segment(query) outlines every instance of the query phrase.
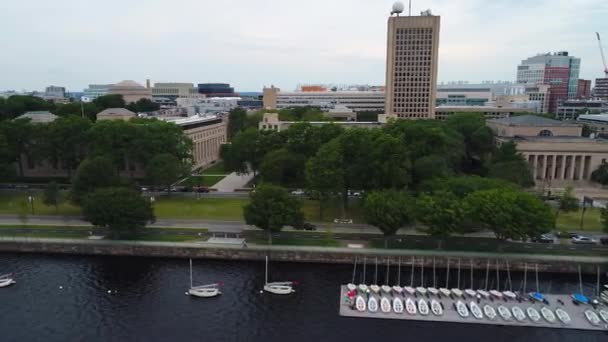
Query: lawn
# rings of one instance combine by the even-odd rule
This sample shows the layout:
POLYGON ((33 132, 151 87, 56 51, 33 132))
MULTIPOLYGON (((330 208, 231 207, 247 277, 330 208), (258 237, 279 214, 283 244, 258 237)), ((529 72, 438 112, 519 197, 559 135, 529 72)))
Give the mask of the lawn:
MULTIPOLYGON (((0 214, 18 214, 31 215, 32 211, 32 207, 28 200, 28 193, 0 193, 0 214)), ((62 215, 67 216, 76 215, 80 215, 81 211, 78 207, 71 205, 68 201, 64 199, 57 209, 52 206, 46 206, 42 201, 42 192, 33 192, 34 202, 34 214, 39 215, 62 215)), ((62 192, 61 194, 65 197, 68 193, 62 192)))
MULTIPOLYGON (((319 214, 319 206, 318 201, 308 200, 303 200, 303 211, 307 221, 320 222, 333 222, 334 219, 338 218, 342 218, 341 211, 341 202, 337 200, 329 201, 324 201, 323 216, 323 220, 320 219, 319 214)), ((345 219, 354 219, 354 223, 364 223, 362 210, 359 201, 351 201, 351 202, 345 212, 345 219)))
POLYGON ((203 171, 203 175, 226 175, 231 173, 225 170, 223 162, 217 162, 210 167, 206 169, 203 171))
MULTIPOLYGON (((569 213, 560 213, 557 220, 556 226, 558 230, 563 231, 576 231, 581 230, 580 226, 581 222, 582 209, 577 212, 569 213)), ((600 216, 601 209, 597 208, 591 208, 586 210, 584 219, 583 230, 592 231, 602 231, 602 226, 600 216)))
POLYGON ((225 176, 219 175, 203 175, 201 176, 191 176, 182 181, 179 185, 190 187, 197 187, 201 186, 206 187, 212 187, 220 181, 225 178, 225 176))
POLYGON ((194 235, 169 234, 142 233, 136 234, 120 236, 117 240, 128 241, 141 241, 164 242, 194 242, 207 240, 207 237, 202 238, 198 236, 194 235))
POLYGON ((232 220, 243 220, 242 208, 250 201, 245 198, 207 198, 203 196, 199 199, 179 197, 174 196, 172 197, 161 197, 156 200, 154 207, 157 218, 199 219, 232 220))
POLYGON ((13 237, 36 238, 42 238, 65 239, 84 239, 90 236, 88 231, 77 230, 68 232, 69 231, 61 232, 33 232, 29 233, 23 232, 15 233, 17 232, 7 232, 0 229, 0 236, 5 237, 13 237))

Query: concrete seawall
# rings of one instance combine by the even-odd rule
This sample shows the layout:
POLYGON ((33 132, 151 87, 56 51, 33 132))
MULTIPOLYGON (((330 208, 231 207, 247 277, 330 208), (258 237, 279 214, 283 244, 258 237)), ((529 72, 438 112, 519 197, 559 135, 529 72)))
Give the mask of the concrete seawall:
POLYGON ((561 256, 522 254, 501 254, 435 251, 392 250, 309 247, 281 246, 250 246, 246 248, 232 245, 216 245, 201 243, 176 243, 94 240, 88 240, 13 238, 0 238, 0 252, 92 255, 186 258, 200 258, 230 260, 263 260, 267 254, 275 261, 313 263, 352 264, 356 256, 361 261, 365 255, 370 263, 377 257, 380 263, 385 264, 388 257, 393 266, 401 259, 402 266, 411 265, 412 259, 418 267, 423 264, 427 267, 433 267, 433 258, 437 268, 445 268, 449 262, 450 268, 456 269, 460 258, 462 269, 469 269, 472 261, 474 268, 485 270, 489 262, 492 270, 496 269, 497 262, 501 270, 506 270, 507 264, 511 271, 523 271, 526 266, 531 272, 537 264, 539 272, 562 273, 577 273, 579 265, 584 273, 596 274, 598 265, 603 275, 608 269, 608 257, 561 256))

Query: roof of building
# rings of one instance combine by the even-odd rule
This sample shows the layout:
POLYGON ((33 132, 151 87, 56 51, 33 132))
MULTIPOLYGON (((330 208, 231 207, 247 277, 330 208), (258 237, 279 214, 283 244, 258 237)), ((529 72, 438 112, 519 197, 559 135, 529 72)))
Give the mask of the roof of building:
POLYGON ((583 137, 575 136, 530 136, 517 136, 513 137, 501 137, 498 139, 505 140, 525 141, 534 142, 539 142, 562 143, 583 143, 604 144, 608 144, 608 140, 604 139, 583 137))
POLYGON ((127 109, 123 108, 108 108, 98 113, 97 116, 114 116, 112 115, 121 116, 136 116, 137 114, 127 109))
POLYGON ((49 123, 54 121, 59 117, 47 111, 30 111, 16 118, 17 119, 30 119, 32 123, 49 123))
POLYGON ((592 121, 608 123, 608 113, 605 113, 601 114, 597 114, 581 115, 578 117, 578 121, 592 121))
POLYGON ((511 126, 545 126, 562 127, 566 127, 579 126, 579 125, 546 118, 544 117, 532 115, 524 115, 520 116, 515 116, 507 118, 496 119, 488 120, 488 122, 496 123, 501 124, 505 124, 511 126))
POLYGON ((134 81, 130 80, 125 80, 123 81, 118 83, 110 86, 110 88, 136 88, 145 89, 145 87, 134 81))

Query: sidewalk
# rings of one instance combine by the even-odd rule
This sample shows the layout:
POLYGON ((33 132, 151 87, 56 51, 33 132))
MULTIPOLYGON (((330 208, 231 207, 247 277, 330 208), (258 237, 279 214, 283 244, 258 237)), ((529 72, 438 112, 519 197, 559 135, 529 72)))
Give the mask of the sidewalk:
POLYGON ((244 188, 254 177, 253 173, 249 173, 240 175, 236 173, 231 173, 219 182, 212 187, 212 189, 216 189, 218 193, 230 193, 235 192, 235 190, 244 188))

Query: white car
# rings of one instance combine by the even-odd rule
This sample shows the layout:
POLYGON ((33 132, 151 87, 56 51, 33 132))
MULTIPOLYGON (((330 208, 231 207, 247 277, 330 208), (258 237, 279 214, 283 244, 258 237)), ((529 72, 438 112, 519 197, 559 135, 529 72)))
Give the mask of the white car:
POLYGON ((583 236, 576 236, 572 238, 572 243, 575 244, 597 244, 598 242, 598 241, 589 237, 583 236))
POLYGON ((295 190, 291 192, 292 195, 297 196, 302 196, 306 193, 303 190, 299 189, 297 190, 295 190))

